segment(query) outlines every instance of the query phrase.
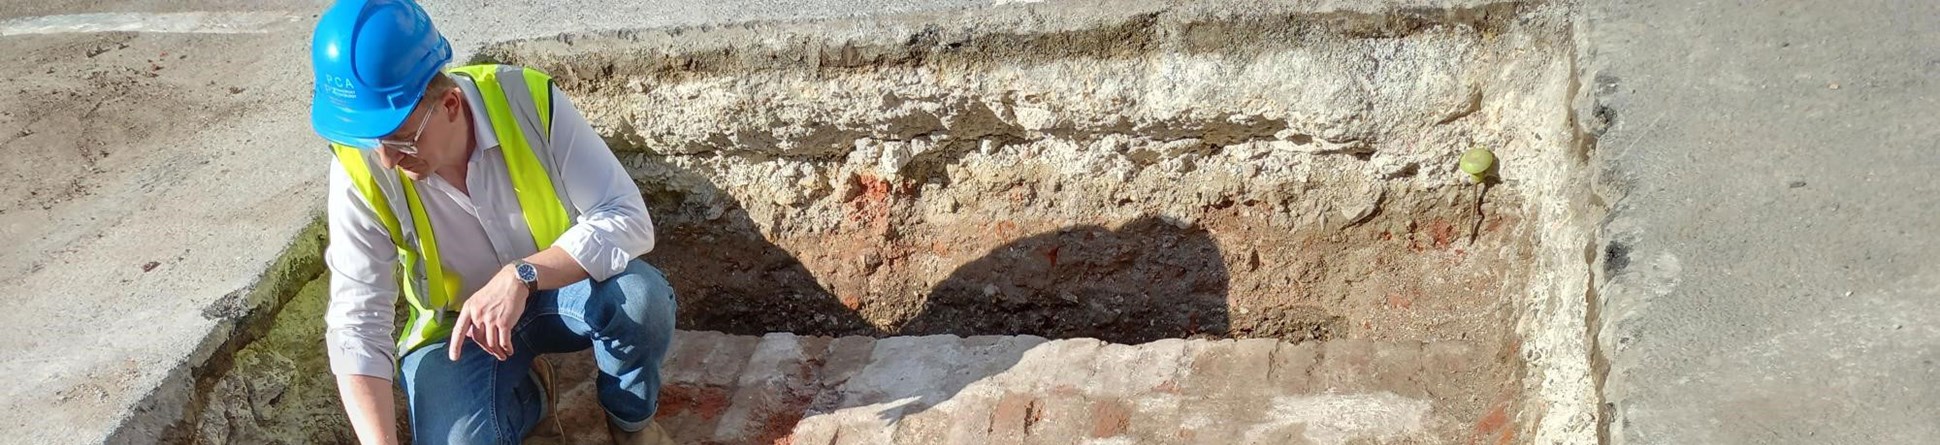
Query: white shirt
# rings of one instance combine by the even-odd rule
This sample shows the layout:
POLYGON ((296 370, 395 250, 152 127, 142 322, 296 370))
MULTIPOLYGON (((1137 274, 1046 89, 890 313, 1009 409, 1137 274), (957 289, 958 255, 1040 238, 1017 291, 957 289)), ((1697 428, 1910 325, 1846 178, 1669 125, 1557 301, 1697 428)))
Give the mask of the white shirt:
MULTIPOLYGON (((327 208, 330 241, 323 256, 331 272, 330 302, 325 314, 326 346, 334 375, 357 374, 390 379, 394 376, 396 301, 400 294, 394 268, 398 256, 387 232, 337 161, 331 161, 327 208)), ((604 280, 625 269, 627 262, 652 249, 654 242, 652 223, 636 185, 600 137, 560 90, 553 89, 552 155, 558 171, 548 172, 564 184, 559 197, 577 210, 579 217, 553 244, 565 250, 595 280, 604 280)), ((517 200, 500 147, 474 84, 468 78, 454 76, 472 110, 476 146, 468 162, 468 196, 435 174, 415 182, 431 224, 444 265, 459 275, 460 299, 477 291, 507 263, 536 253, 517 200)))

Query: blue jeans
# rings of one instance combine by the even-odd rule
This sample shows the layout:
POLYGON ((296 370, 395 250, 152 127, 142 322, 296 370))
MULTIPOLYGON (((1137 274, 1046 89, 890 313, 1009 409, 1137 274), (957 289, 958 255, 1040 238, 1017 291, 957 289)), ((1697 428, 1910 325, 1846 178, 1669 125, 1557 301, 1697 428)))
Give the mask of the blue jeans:
POLYGON ((546 409, 543 391, 529 372, 537 354, 574 352, 592 348, 599 371, 597 382, 598 397, 613 424, 632 432, 646 426, 655 412, 661 381, 659 371, 672 340, 676 305, 673 292, 663 272, 635 258, 624 271, 604 281, 583 280, 560 289, 533 293, 514 330, 515 353, 501 362, 469 340, 459 361, 449 361, 446 341, 413 350, 401 360, 398 381, 406 393, 415 444, 518 444, 536 425, 546 409))

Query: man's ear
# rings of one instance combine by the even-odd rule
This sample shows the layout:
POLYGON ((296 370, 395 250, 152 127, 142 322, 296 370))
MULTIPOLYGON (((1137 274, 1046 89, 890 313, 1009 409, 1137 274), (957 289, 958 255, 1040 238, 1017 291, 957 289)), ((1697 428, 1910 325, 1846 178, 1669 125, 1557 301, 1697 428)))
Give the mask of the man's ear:
POLYGON ((462 117, 461 111, 464 99, 462 91, 458 88, 454 86, 444 91, 440 105, 446 107, 448 112, 454 120, 462 117))

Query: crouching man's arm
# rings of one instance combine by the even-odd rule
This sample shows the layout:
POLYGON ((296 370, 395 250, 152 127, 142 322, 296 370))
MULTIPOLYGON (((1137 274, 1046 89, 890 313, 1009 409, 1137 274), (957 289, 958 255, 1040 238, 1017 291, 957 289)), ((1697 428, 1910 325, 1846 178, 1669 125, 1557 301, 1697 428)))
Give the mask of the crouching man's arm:
POLYGON ((330 270, 330 301, 325 314, 325 345, 345 409, 361 443, 385 445, 398 443, 392 379, 395 375, 395 321, 398 290, 394 269, 396 250, 374 213, 357 194, 341 167, 332 161, 327 202, 329 239, 324 258, 330 270))
MULTIPOLYGON (((553 172, 565 189, 557 191, 562 199, 570 204, 579 216, 550 246, 522 259, 537 270, 536 290, 552 290, 586 279, 605 280, 623 271, 631 260, 651 250, 655 242, 652 222, 637 186, 594 128, 573 105, 565 93, 554 87, 551 94, 554 122, 549 153, 557 171, 553 172)), ((476 342, 488 353, 503 361, 514 352, 510 330, 521 314, 529 293, 511 265, 507 265, 468 298, 454 326, 451 344, 461 344, 468 339, 476 342)), ((450 348, 450 359, 459 360, 464 348, 450 348)))

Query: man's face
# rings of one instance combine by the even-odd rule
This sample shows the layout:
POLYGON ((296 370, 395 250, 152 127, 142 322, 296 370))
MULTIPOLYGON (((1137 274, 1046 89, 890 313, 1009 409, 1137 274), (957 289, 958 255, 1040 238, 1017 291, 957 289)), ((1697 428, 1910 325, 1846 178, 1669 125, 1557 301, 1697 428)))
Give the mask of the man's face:
POLYGON ((465 125, 460 125, 462 100, 455 88, 425 97, 397 131, 380 139, 378 150, 379 159, 383 167, 401 169, 411 180, 421 180, 442 169, 468 160, 460 158, 464 155, 463 145, 468 142, 465 125))

